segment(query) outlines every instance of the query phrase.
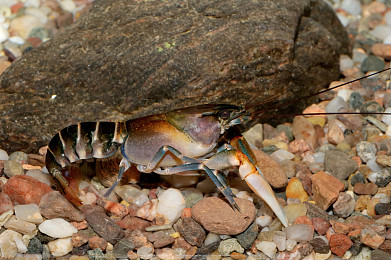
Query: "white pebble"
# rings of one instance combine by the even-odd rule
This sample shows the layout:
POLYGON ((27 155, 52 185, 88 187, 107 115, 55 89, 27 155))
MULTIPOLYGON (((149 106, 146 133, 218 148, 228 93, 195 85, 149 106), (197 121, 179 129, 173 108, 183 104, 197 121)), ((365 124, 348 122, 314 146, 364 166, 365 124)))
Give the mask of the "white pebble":
POLYGON ((391 11, 387 11, 389 12, 386 12, 383 18, 385 19, 387 25, 391 26, 391 11))
POLYGON ((165 224, 169 224, 173 223, 178 220, 180 216, 182 211, 185 207, 186 204, 185 199, 182 194, 178 189, 170 188, 161 194, 158 198, 159 201, 157 207, 157 215, 159 215, 165 217, 168 221, 169 222, 165 224))
POLYGON ((356 63, 361 63, 369 56, 365 53, 363 53, 363 52, 356 49, 354 49, 353 52, 353 61, 356 63))
POLYGON ((34 7, 29 7, 25 9, 25 14, 27 15, 31 15, 36 17, 41 23, 42 24, 46 24, 48 20, 47 16, 39 9, 34 7))
POLYGON ((48 245, 50 252, 53 256, 63 256, 67 254, 72 251, 73 246, 72 245, 71 238, 61 238, 63 239, 59 239, 49 242, 48 245))
POLYGON ((383 41, 383 45, 384 44, 390 45, 391 43, 391 35, 387 36, 383 41))
POLYGON ((291 153, 287 151, 282 149, 278 149, 277 151, 273 152, 270 156, 270 157, 278 162, 281 162, 285 160, 291 160, 295 157, 294 154, 291 153))
POLYGON ((297 241, 291 239, 287 239, 286 242, 285 247, 286 245, 286 250, 289 251, 293 250, 293 249, 297 243, 297 241))
POLYGON ((343 0, 341 4, 341 8, 347 12, 353 15, 360 15, 361 13, 361 4, 359 0, 343 0))
POLYGON ((26 253, 28 250, 26 246, 23 242, 22 239, 15 237, 14 240, 15 243, 17 248, 18 253, 26 253))
POLYGON ((337 13, 337 16, 339 20, 343 26, 343 27, 347 27, 349 23, 349 19, 347 17, 340 13, 337 13))
POLYGON ((390 196, 384 193, 376 193, 378 194, 374 195, 374 198, 378 198, 381 204, 382 203, 390 203, 391 201, 390 196))
POLYGON ((49 174, 37 169, 31 169, 33 170, 28 170, 26 173, 26 175, 32 177, 37 180, 46 184, 49 186, 52 186, 53 182, 54 182, 52 178, 49 174))
POLYGON ((341 97, 338 96, 334 98, 326 105, 325 109, 327 113, 334 113, 338 112, 341 108, 346 108, 347 106, 345 100, 341 97))
POLYGON ((386 108, 384 112, 386 113, 390 113, 390 115, 385 114, 385 115, 382 116, 382 122, 383 122, 389 126, 391 125, 391 107, 387 107, 389 108, 386 108))
POLYGON ((263 241, 256 244, 256 248, 261 251, 266 255, 272 259, 274 259, 277 251, 276 244, 273 242, 265 241, 263 241))
POLYGON ((43 222, 43 218, 40 212, 38 205, 34 204, 26 204, 24 205, 18 205, 14 206, 15 214, 17 219, 19 220, 23 220, 31 223, 38 224, 42 223, 43 222))
POLYGON ((5 41, 9 38, 9 34, 7 30, 1 26, 0 27, 0 42, 4 42, 5 41))
POLYGON ((213 243, 218 242, 221 240, 219 235, 211 232, 206 236, 204 243, 204 246, 206 246, 213 243))
POLYGON ((258 147, 257 144, 261 144, 261 143, 263 139, 263 128, 262 124, 256 124, 256 125, 252 127, 247 131, 243 133, 244 138, 245 138, 250 145, 254 147, 258 147))
POLYGON ((16 244, 15 240, 20 240, 22 239, 22 235, 14 231, 10 230, 6 230, 0 234, 0 257, 4 258, 5 259, 13 259, 16 255, 18 252, 18 248, 16 244))
POLYGON ((145 203, 149 201, 149 199, 147 195, 142 191, 135 187, 131 185, 124 185, 122 186, 118 186, 115 188, 115 192, 124 200, 128 202, 132 202, 136 204, 140 207, 141 206, 145 203))
POLYGON ((353 60, 347 55, 341 55, 340 58, 340 71, 342 71, 342 72, 348 69, 349 69, 353 68, 354 64, 353 60))
POLYGON ((284 251, 286 247, 286 236, 285 232, 281 231, 276 231, 274 232, 273 241, 276 245, 279 251, 284 251))
POLYGON ((39 230, 43 233, 54 238, 64 238, 72 236, 72 235, 78 231, 75 227, 65 220, 61 218, 53 218, 55 219, 46 220, 39 225, 39 230))
POLYGON ((376 162, 376 157, 369 159, 366 164, 370 169, 371 170, 374 172, 382 172, 383 168, 378 164, 376 162))
POLYGON ((295 240, 299 242, 305 241, 309 241, 313 239, 313 229, 307 225, 303 224, 295 224, 286 228, 285 231, 287 238, 295 240))
POLYGON ((9 157, 6 151, 1 149, 0 150, 0 160, 8 160, 9 158, 9 157))
POLYGON ((382 41, 390 35, 391 35, 391 26, 380 24, 381 25, 377 25, 373 30, 372 29, 369 33, 373 36, 381 40, 382 41))
POLYGON ((25 4, 23 4, 27 7, 33 7, 38 8, 40 5, 40 0, 25 0, 25 4))
POLYGON ((269 226, 272 222, 272 218, 270 216, 266 215, 262 216, 260 216, 256 218, 256 223, 258 226, 265 227, 269 226))
POLYGON ((316 163, 322 163, 324 162, 325 154, 324 152, 317 152, 313 154, 314 159, 316 163))
POLYGON ((350 98, 350 96, 352 92, 352 90, 346 89, 342 89, 340 90, 339 90, 337 95, 340 97, 341 97, 347 102, 350 98))
POLYGON ((14 37, 10 37, 9 40, 9 41, 18 45, 21 45, 25 43, 25 40, 19 36, 12 36, 14 37))
POLYGON ((62 9, 67 11, 70 12, 74 12, 76 10, 76 6, 74 2, 71 0, 63 0, 65 1, 60 1, 60 4, 62 9))

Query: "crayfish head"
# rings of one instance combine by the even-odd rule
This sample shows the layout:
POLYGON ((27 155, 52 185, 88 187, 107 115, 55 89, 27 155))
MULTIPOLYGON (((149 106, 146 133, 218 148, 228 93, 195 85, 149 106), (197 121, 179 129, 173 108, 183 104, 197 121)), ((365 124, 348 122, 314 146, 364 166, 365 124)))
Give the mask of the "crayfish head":
POLYGON ((218 112, 218 117, 221 123, 221 134, 225 132, 226 130, 235 125, 244 123, 250 120, 251 118, 250 113, 246 112, 243 108, 237 107, 233 108, 231 108, 223 109, 218 112))

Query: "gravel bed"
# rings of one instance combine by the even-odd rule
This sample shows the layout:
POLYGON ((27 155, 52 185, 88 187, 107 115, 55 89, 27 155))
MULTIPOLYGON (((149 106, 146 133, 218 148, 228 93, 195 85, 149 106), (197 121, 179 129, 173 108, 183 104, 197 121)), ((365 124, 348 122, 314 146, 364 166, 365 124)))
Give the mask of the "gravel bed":
MULTIPOLYGON (((289 227, 284 227, 269 207, 248 188, 247 184, 240 179, 235 169, 224 171, 242 213, 233 210, 225 201, 210 179, 202 177, 160 177, 155 174, 140 174, 134 169, 126 173, 129 183, 117 187, 108 200, 101 197, 114 180, 107 177, 116 176, 116 159, 87 162, 68 167, 70 175, 93 172, 95 177, 72 183, 80 188, 80 197, 84 205, 77 209, 59 192, 52 189, 53 182, 44 165, 45 146, 36 154, 27 154, 22 151, 9 154, 0 148, 0 257, 10 259, 47 259, 54 257, 77 259, 114 259, 118 258, 141 259, 288 259, 391 259, 391 115, 362 115, 342 114, 336 115, 303 117, 298 115, 292 122, 278 125, 258 124, 244 134, 252 147, 265 177, 276 191, 276 197, 288 216, 289 227)), ((46 0, 0 0, 0 74, 26 51, 42 43, 70 24, 93 3, 88 0, 68 0, 62 1, 46 0)), ((353 41, 353 57, 341 56, 340 61, 342 80, 330 83, 330 87, 388 67, 391 56, 391 1, 366 1, 345 0, 330 2, 353 41)), ((309 106, 303 113, 344 112, 391 112, 390 72, 386 72, 322 94, 319 103, 309 106)))

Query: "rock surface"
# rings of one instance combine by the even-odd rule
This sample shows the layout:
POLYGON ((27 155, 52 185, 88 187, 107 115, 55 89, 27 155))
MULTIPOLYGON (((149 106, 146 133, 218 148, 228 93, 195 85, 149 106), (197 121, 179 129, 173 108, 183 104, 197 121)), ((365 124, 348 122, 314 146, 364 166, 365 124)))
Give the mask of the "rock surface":
POLYGON ((191 212, 193 218, 203 226, 207 231, 219 234, 235 235, 241 233, 246 230, 249 225, 254 221, 255 215, 255 208, 252 202, 245 199, 235 198, 236 202, 240 208, 242 212, 234 211, 228 202, 216 197, 209 197, 203 199, 194 205, 191 212))
POLYGON ((307 93, 311 87, 315 91, 339 75, 338 54, 348 51, 348 37, 336 16, 327 4, 319 0, 279 1, 270 0, 258 2, 238 1, 185 1, 178 3, 167 1, 144 1, 113 0, 109 1, 96 1, 94 6, 66 30, 25 55, 9 67, 0 77, 0 101, 2 105, 0 121, 0 147, 9 151, 21 150, 28 151, 46 145, 56 131, 76 122, 133 118, 189 105, 204 103, 226 103, 245 104, 248 99, 258 103, 269 97, 289 98, 307 93), (260 93, 254 99, 254 92, 260 93))

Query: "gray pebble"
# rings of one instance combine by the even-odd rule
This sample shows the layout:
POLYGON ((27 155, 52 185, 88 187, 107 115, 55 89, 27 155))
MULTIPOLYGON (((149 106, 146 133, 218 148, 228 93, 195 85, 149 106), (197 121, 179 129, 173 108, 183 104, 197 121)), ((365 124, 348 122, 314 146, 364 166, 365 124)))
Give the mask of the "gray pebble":
POLYGON ((358 167, 357 162, 352 159, 345 153, 341 151, 337 150, 332 150, 327 152, 326 151, 324 165, 325 171, 327 171, 333 176, 341 180, 343 180, 347 178, 353 173, 357 170, 358 167))
POLYGON ((364 163, 365 163, 369 160, 375 157, 376 155, 377 150, 375 145, 372 143, 366 141, 362 141, 358 143, 357 142, 356 148, 357 154, 364 163))
POLYGON ((384 60, 373 55, 369 55, 363 62, 361 65, 361 68, 360 68, 363 73, 365 73, 369 71, 379 71, 383 69, 384 69, 385 64, 384 60))
POLYGON ((18 175, 23 175, 24 173, 23 167, 22 166, 19 162, 10 160, 6 161, 4 161, 4 170, 3 170, 5 175, 10 178, 10 177, 18 175))

